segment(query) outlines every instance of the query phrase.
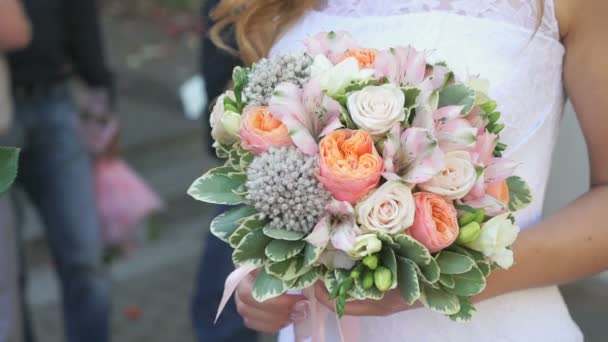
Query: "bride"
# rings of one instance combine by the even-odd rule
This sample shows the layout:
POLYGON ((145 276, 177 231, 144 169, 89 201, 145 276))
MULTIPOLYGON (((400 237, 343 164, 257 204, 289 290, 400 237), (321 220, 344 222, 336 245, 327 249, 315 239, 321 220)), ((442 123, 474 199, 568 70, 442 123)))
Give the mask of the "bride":
MULTIPOLYGON (((445 61, 460 75, 480 75, 490 81, 492 97, 498 102, 507 126, 501 135, 510 148, 509 157, 521 163, 517 173, 529 182, 535 199, 532 205, 518 214, 518 223, 525 228, 514 246, 517 264, 511 270, 492 273, 486 291, 476 299, 478 311, 471 323, 456 323, 425 309, 407 306, 397 294, 387 296, 381 301, 363 301, 346 303, 346 315, 360 316, 358 329, 362 341, 583 341, 582 334, 571 318, 556 285, 581 278, 608 269, 608 228, 605 215, 608 203, 608 73, 606 36, 608 32, 608 2, 603 0, 404 0, 223 0, 213 15, 219 20, 214 30, 216 43, 224 47, 218 33, 229 25, 234 26, 240 57, 248 64, 264 56, 301 49, 302 41, 320 31, 347 30, 363 45, 378 48, 400 45, 413 45, 416 49, 429 51, 431 60, 445 61), (552 217, 541 219, 544 196, 552 154, 567 94, 573 102, 587 141, 592 171, 590 191, 552 217)), ((238 309, 248 327, 265 332, 273 333, 281 330, 280 341, 294 341, 289 325, 303 320, 309 313, 306 298, 289 294, 260 304, 251 297, 252 278, 241 282, 236 295, 238 309)), ((335 322, 327 324, 326 341, 339 341, 335 322)), ((318 300, 332 308, 325 292, 320 285, 317 290, 318 300)))

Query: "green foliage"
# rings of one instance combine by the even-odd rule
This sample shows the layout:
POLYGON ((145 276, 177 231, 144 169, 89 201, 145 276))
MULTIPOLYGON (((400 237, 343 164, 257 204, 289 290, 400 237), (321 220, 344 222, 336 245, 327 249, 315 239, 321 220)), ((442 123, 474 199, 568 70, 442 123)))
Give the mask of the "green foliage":
POLYGON ((442 107, 450 105, 456 105, 464 107, 460 114, 464 115, 468 114, 471 110, 475 101, 475 91, 463 84, 452 84, 454 85, 449 85, 442 89, 439 93, 439 107, 442 107))
POLYGON ((18 162, 20 150, 16 148, 0 147, 0 194, 5 193, 12 184, 16 178, 18 169, 18 162))
POLYGON ((278 278, 266 272, 266 270, 262 268, 258 274, 255 281, 252 292, 253 297, 258 301, 262 302, 269 299, 277 297, 281 295, 286 292, 287 288, 285 282, 278 278))
POLYGON ((476 267, 473 267, 471 270, 465 273, 452 275, 455 284, 453 288, 448 288, 445 290, 459 296, 472 296, 476 295, 480 293, 485 289, 486 285, 486 279, 482 272, 476 267))
POLYGON ((452 315, 458 313, 460 310, 460 302, 457 296, 451 293, 445 291, 439 288, 435 288, 424 283, 422 283, 422 294, 420 298, 421 302, 428 308, 434 311, 447 315, 452 315))
POLYGON ((398 245, 398 247, 394 249, 396 255, 406 258, 411 260, 418 265, 428 265, 433 259, 427 248, 423 245, 408 235, 402 234, 395 237, 395 241, 398 245))
POLYGON ((269 225, 264 228, 264 233, 268 236, 274 239, 290 241, 295 241, 300 240, 305 237, 306 234, 303 232, 290 231, 283 229, 279 229, 270 227, 269 225))
POLYGON ((238 265, 249 263, 250 264, 254 264, 259 266, 263 266, 266 260, 265 250, 266 246, 270 243, 271 239, 264 235, 261 229, 260 229, 249 232, 249 233, 245 235, 233 252, 232 258, 234 263, 238 265))
POLYGON ((260 230, 267 224, 266 220, 260 218, 259 215, 252 215, 242 221, 238 228, 232 233, 228 240, 231 247, 236 248, 240 243, 245 236, 251 232, 255 230, 260 230))
POLYGON ((507 184, 509 191, 509 210, 514 211, 520 210, 524 208, 532 202, 532 195, 528 185, 523 179, 517 176, 512 176, 507 179, 507 184))
POLYGON ((476 310, 468 297, 463 297, 458 297, 460 306, 460 311, 457 313, 449 316, 453 321, 460 322, 467 322, 471 320, 476 310))
POLYGON ((273 240, 266 246, 265 253, 266 255, 271 261, 276 262, 284 261, 293 257, 300 253, 306 246, 306 242, 300 240, 300 241, 273 240))
POLYGON ((408 305, 412 305, 416 300, 418 300, 421 294, 420 286, 417 274, 416 265, 409 260, 401 257, 396 258, 398 267, 397 274, 398 284, 400 293, 408 305))
POLYGON ((235 205, 245 203, 245 197, 236 193, 243 191, 246 179, 246 175, 242 173, 222 173, 227 169, 220 166, 221 170, 218 168, 209 170, 206 174, 194 181, 187 193, 195 199, 203 202, 216 204, 229 205, 235 205))
POLYGON ((475 261, 468 256, 448 251, 442 251, 436 256, 436 260, 442 274, 458 274, 465 273, 471 270, 475 266, 475 261))
POLYGON ((244 219, 256 214, 257 212, 254 208, 246 206, 241 206, 239 207, 233 208, 219 215, 211 222, 210 229, 212 234, 225 242, 228 242, 230 237, 238 228, 244 219))

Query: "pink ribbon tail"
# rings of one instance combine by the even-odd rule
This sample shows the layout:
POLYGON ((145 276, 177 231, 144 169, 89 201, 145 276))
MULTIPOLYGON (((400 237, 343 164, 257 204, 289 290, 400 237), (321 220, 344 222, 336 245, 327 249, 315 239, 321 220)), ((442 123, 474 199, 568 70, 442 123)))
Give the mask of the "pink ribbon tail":
MULTIPOLYGON (((333 312, 316 300, 313 287, 304 290, 304 295, 308 300, 310 304, 308 318, 302 322, 294 324, 295 342, 303 342, 307 341, 314 342, 325 342, 326 330, 325 324, 333 312)), ((341 320, 335 314, 339 334, 341 342, 355 342, 359 341, 359 321, 358 317, 350 316, 344 316, 341 320)))
POLYGON ((259 267, 259 266, 248 264, 236 268, 226 279, 223 295, 214 321, 214 325, 216 323, 224 308, 230 298, 236 289, 239 283, 250 273, 259 267))

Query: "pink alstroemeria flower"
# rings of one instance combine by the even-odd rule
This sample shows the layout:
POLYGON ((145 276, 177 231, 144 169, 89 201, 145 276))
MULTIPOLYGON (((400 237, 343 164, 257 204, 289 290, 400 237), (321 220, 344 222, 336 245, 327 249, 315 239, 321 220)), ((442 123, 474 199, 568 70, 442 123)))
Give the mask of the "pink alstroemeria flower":
POLYGON ((269 102, 269 107, 275 117, 287 127, 294 144, 306 154, 311 155, 318 154, 319 150, 317 142, 318 138, 322 137, 335 130, 343 126, 340 121, 340 106, 338 102, 325 95, 319 83, 315 80, 310 80, 301 90, 297 85, 290 83, 282 83, 277 86, 269 102))
POLYGON ((343 256, 348 254, 353 250, 356 238, 362 233, 356 222, 354 209, 350 203, 343 201, 334 200, 326 206, 327 214, 321 219, 310 234, 304 240, 317 247, 325 248, 321 258, 324 264, 344 264, 343 256))
POLYGON ((444 155, 439 146, 438 142, 430 131, 426 129, 417 127, 412 127, 405 130, 399 138, 400 127, 396 124, 388 135, 384 145, 383 155, 385 163, 385 172, 383 175, 387 180, 401 179, 411 184, 416 184, 423 183, 429 180, 445 167, 445 162, 444 155))
POLYGON ((314 57, 315 56, 321 54, 327 57, 332 63, 336 64, 343 56, 347 51, 359 48, 359 46, 351 35, 345 31, 332 31, 328 32, 321 32, 303 42, 307 49, 307 53, 314 57))
POLYGON ((378 78, 386 77, 390 82, 405 86, 409 85, 414 86, 419 85, 425 78, 427 62, 426 61, 426 53, 418 51, 410 46, 405 47, 398 47, 380 51, 376 57, 375 64, 375 76, 378 78))

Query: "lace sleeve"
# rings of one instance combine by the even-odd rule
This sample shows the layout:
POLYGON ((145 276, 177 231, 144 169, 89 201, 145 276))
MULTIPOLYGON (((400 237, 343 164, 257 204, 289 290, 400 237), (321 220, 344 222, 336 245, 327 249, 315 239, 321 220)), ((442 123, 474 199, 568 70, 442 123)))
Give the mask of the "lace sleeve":
POLYGON ((326 0, 319 11, 329 14, 340 16, 389 16, 428 11, 445 11, 460 15, 477 17, 503 21, 535 31, 539 32, 559 40, 559 30, 555 13, 554 0, 544 0, 544 8, 542 12, 538 2, 534 0, 326 0))

